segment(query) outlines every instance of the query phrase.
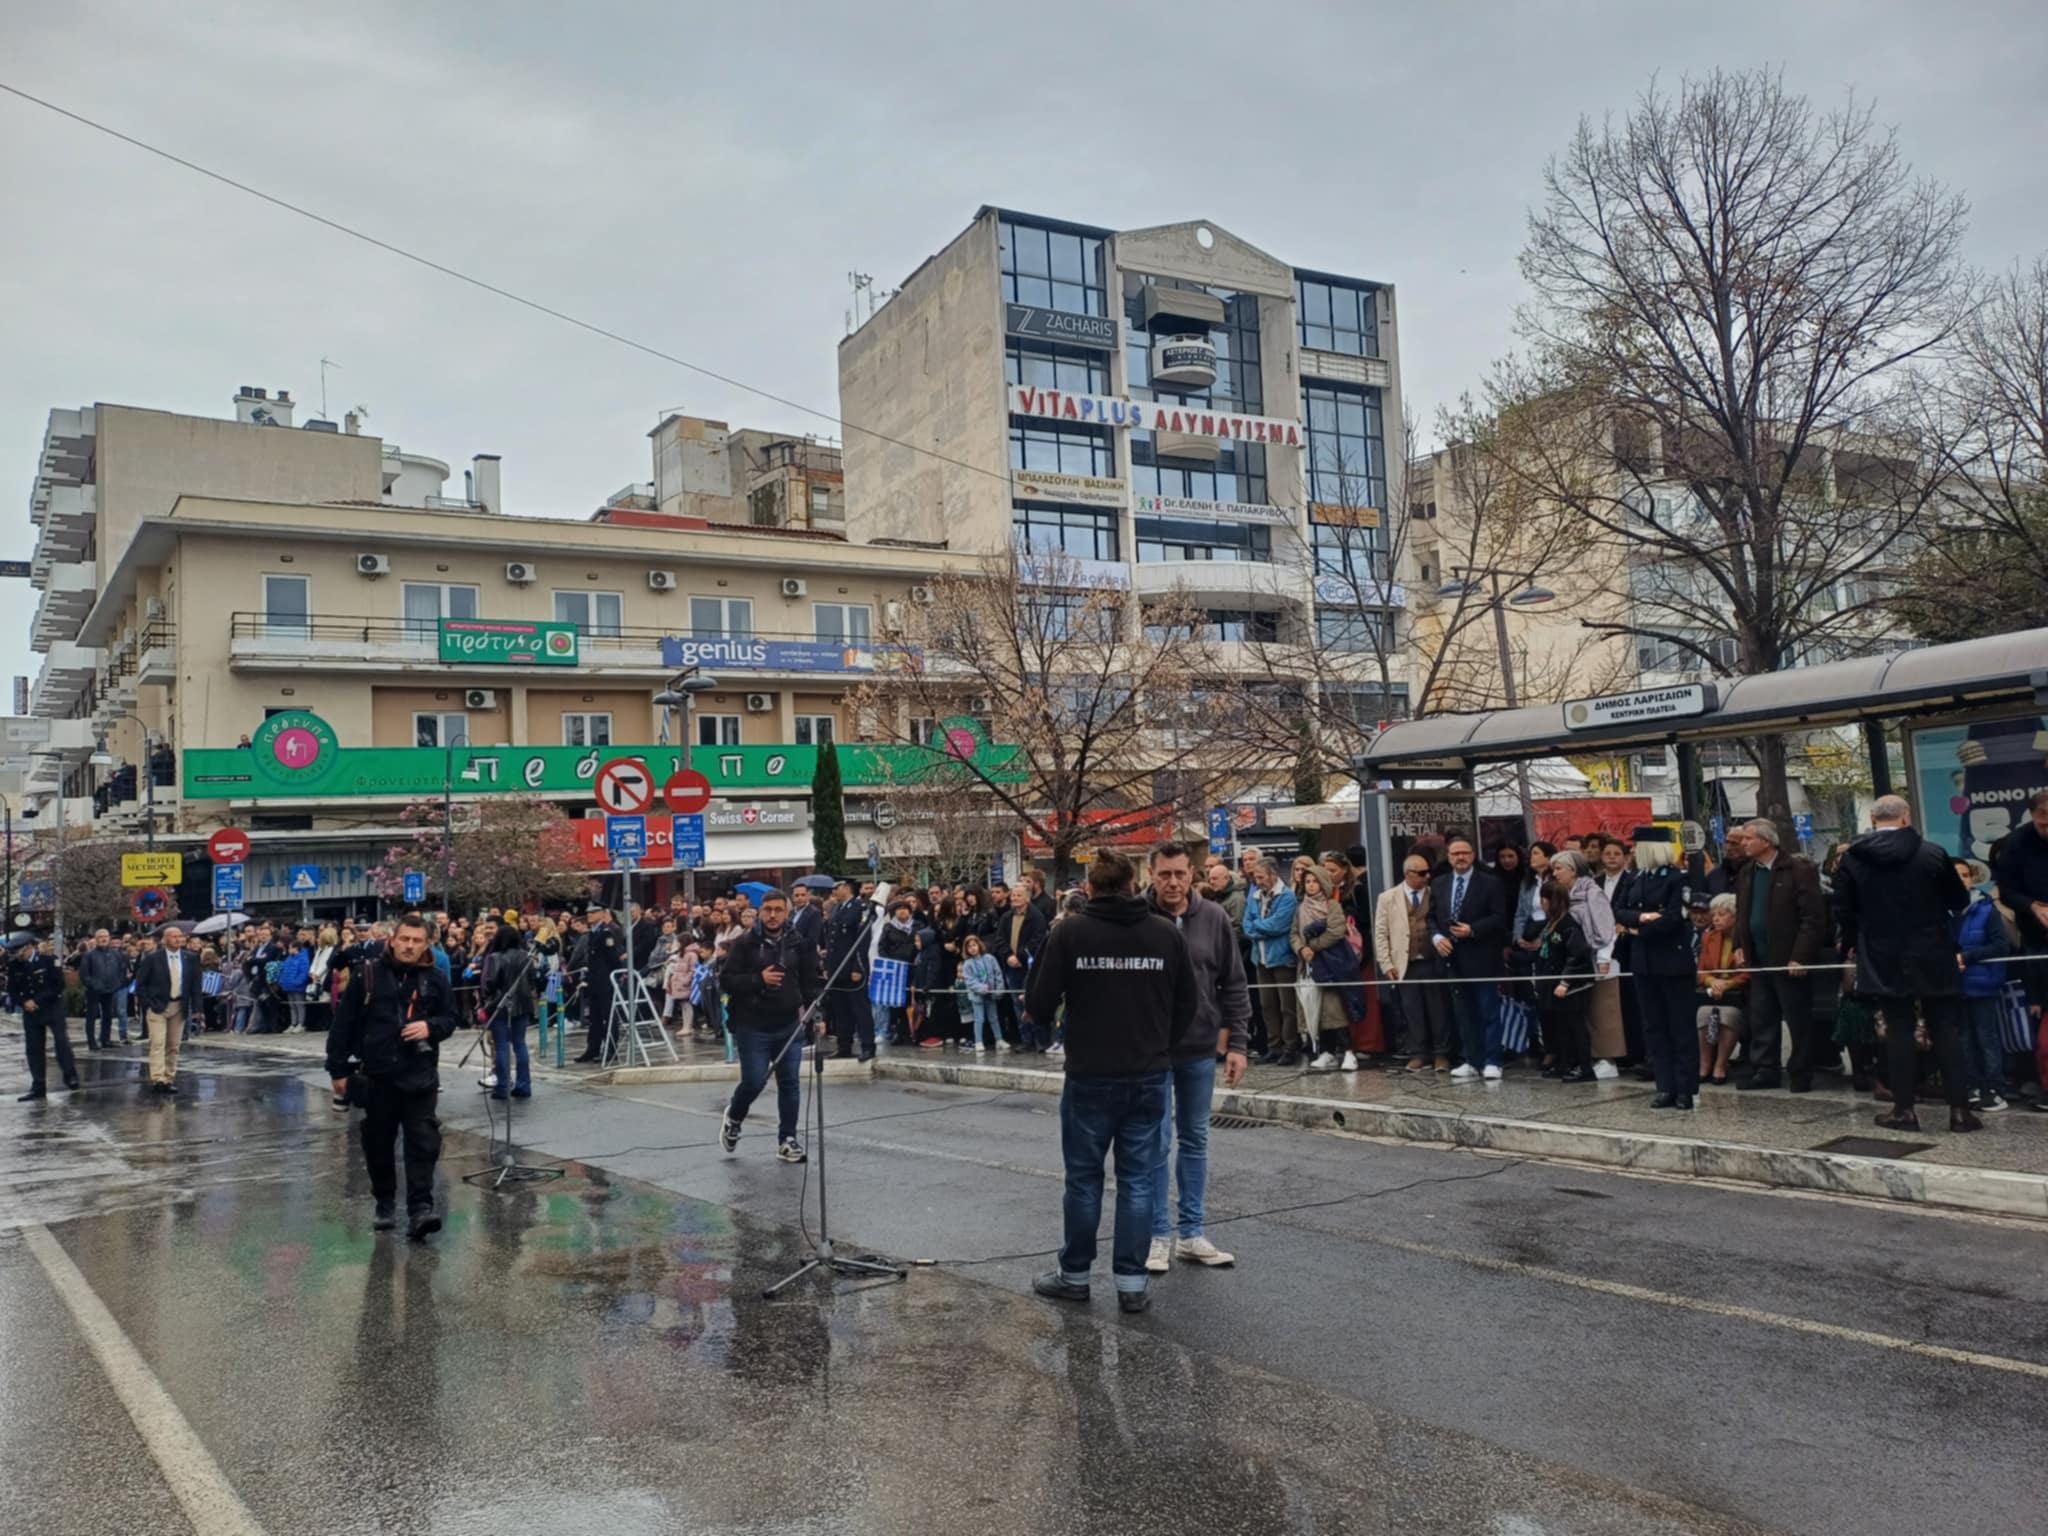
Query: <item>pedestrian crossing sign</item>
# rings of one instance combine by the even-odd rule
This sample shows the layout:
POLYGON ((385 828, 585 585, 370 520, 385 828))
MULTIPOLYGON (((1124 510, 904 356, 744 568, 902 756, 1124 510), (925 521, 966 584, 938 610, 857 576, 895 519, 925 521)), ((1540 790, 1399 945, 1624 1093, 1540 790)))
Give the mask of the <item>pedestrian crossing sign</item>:
POLYGON ((294 865, 289 868, 288 888, 292 894, 305 895, 316 892, 320 886, 320 872, 317 866, 305 865, 294 865))

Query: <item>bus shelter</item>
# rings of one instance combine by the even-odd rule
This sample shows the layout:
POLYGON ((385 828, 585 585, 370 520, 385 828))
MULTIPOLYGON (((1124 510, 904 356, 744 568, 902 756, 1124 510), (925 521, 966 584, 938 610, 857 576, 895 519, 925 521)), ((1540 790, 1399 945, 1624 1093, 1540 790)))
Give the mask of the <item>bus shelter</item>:
POLYGON ((1985 858, 1993 844, 2025 819, 2027 798, 2048 786, 2048 627, 1770 673, 1511 709, 1425 717, 1391 724, 1353 764, 1360 783, 1360 835, 1376 890, 1385 888, 1412 838, 1451 825, 1473 826, 1476 775, 1542 758, 1674 748, 1688 844, 1696 844, 1702 820, 1697 753, 1701 742, 1836 728, 1860 728, 1876 794, 1896 791, 1888 743, 1894 726, 1903 738, 1907 796, 1923 833, 1955 852, 1985 858))

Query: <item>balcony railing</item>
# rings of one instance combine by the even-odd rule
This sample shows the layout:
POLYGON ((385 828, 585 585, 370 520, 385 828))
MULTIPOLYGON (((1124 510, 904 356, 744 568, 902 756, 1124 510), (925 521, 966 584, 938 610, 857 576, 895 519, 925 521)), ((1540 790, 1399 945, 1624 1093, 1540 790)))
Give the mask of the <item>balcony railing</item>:
MULTIPOLYGON (((367 616, 310 615, 292 618, 238 610, 230 615, 230 649, 232 660, 306 659, 373 662, 435 662, 439 656, 439 621, 367 616)), ((744 633, 700 631, 683 626, 624 626, 578 630, 579 652, 593 665, 657 672, 670 669, 661 657, 663 641, 672 638, 712 641, 735 640, 868 651, 887 648, 887 642, 871 637, 850 638, 797 631, 750 630, 744 633)), ((781 671, 772 655, 757 664, 708 663, 715 671, 733 665, 736 670, 781 671)), ((806 664, 788 670, 814 671, 822 668, 806 664)))

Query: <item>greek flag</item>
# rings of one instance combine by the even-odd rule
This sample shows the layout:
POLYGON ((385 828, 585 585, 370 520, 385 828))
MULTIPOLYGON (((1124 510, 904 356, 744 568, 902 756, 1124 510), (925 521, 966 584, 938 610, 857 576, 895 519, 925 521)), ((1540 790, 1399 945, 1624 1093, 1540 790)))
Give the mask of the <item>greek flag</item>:
POLYGON ((2035 1049, 2035 1025, 2028 1007, 2028 1001, 2024 983, 2017 981, 2008 981, 2002 986, 1998 1001, 2004 1027, 2005 1049, 2017 1053, 2032 1053, 2035 1049))
POLYGON ((208 971, 203 974, 202 981, 202 994, 206 996, 216 996, 222 991, 222 975, 217 971, 208 971))
POLYGON ((906 1005, 908 988, 909 962, 892 959, 877 958, 872 963, 870 978, 869 995, 872 1002, 883 1007, 901 1007, 906 1005))
POLYGON ((1529 1049, 1532 1031, 1531 1006, 1521 998, 1509 997, 1502 1000, 1500 1013, 1502 1048, 1505 1052, 1516 1054, 1526 1053, 1529 1049))

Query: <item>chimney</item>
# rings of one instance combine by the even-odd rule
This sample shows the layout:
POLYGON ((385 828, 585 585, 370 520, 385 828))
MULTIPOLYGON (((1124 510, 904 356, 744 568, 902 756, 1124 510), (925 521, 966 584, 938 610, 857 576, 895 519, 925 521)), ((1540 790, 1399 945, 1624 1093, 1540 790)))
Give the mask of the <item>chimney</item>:
POLYGON ((294 403, 287 390, 280 388, 273 392, 272 411, 276 424, 285 427, 293 426, 294 403))
POLYGON ((357 411, 352 410, 345 413, 344 422, 344 430, 347 435, 359 435, 361 418, 357 411))
POLYGON ((237 421, 246 424, 292 426, 293 403, 287 391, 278 389, 274 400, 264 388, 244 385, 239 387, 233 402, 237 421))
POLYGON ((486 511, 494 514, 503 512, 500 483, 500 456, 493 454, 473 455, 471 474, 471 498, 486 511))

